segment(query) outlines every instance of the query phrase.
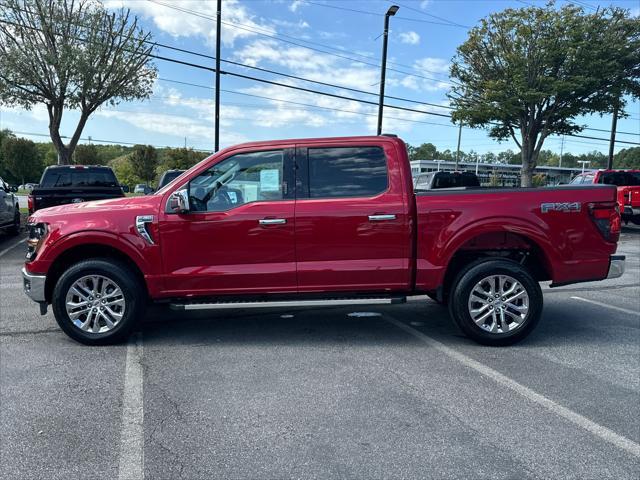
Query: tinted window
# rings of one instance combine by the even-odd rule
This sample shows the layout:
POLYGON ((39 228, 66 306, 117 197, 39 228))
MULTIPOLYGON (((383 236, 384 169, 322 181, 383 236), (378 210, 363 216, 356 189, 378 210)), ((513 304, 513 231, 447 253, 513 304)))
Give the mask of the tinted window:
POLYGON ((599 183, 614 185, 619 186, 635 186, 640 185, 640 173, 634 172, 606 172, 601 175, 599 179, 599 183))
POLYGON ((283 168, 284 160, 283 150, 276 151, 256 152, 245 154, 239 154, 226 159, 207 170, 191 181, 189 187, 189 193, 192 211, 225 211, 250 202, 281 200, 284 196, 283 168))
POLYGON ((117 187, 118 185, 115 175, 112 170, 104 168, 100 169, 90 168, 56 168, 46 170, 39 185, 44 188, 61 187, 117 187))
POLYGON ((159 190, 162 186, 163 187, 171 182, 183 173, 184 173, 184 170, 176 170, 172 171, 169 171, 165 172, 161 179, 159 183, 158 188, 159 190))
POLYGON ((310 198, 359 197, 367 197, 376 195, 385 191, 388 185, 386 158, 381 147, 363 147, 345 148, 308 148, 310 198))
POLYGON ((435 180, 433 188, 446 188, 469 187, 476 187, 480 185, 477 176, 472 173, 450 173, 444 172, 435 174, 435 180))

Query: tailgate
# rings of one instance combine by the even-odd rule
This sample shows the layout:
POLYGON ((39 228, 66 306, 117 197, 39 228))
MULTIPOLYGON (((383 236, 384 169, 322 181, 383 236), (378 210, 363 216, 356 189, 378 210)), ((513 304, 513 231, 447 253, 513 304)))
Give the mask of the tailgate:
POLYGON ((619 195, 618 200, 623 206, 625 205, 635 207, 637 208, 640 207, 640 186, 624 186, 618 188, 619 195))
POLYGON ((39 209, 62 205, 72 203, 80 203, 95 200, 99 200, 117 198, 124 196, 120 188, 105 188, 98 187, 94 188, 85 188, 81 189, 65 188, 35 189, 32 193, 34 200, 34 209, 39 209))

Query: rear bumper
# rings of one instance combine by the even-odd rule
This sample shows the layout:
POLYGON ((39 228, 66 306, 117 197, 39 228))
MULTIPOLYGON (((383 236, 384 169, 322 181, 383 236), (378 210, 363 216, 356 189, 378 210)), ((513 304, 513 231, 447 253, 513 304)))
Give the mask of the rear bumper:
POLYGON ((615 255, 610 257, 610 263, 608 273, 606 279, 616 278, 622 276, 625 270, 625 262, 626 256, 615 255))
POLYGON ((26 295, 36 302, 41 303, 46 302, 45 295, 45 287, 46 275, 36 275, 28 273, 24 267, 22 270, 23 284, 23 289, 26 295))

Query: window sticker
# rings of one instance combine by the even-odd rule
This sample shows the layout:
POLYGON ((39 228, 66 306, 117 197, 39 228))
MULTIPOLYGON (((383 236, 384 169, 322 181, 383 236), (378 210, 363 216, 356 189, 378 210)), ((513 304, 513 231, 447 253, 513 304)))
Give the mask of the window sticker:
POLYGON ((263 192, 275 192, 280 191, 280 182, 279 173, 280 173, 278 169, 266 169, 260 171, 260 190, 263 192))

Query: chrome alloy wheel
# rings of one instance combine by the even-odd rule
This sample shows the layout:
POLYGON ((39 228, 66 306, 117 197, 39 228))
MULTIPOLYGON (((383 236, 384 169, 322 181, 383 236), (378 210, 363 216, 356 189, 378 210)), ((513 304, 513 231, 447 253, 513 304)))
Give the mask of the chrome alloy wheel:
POLYGON ((80 278, 73 283, 66 294, 66 311, 73 324, 81 330, 90 333, 104 333, 110 331, 120 322, 125 312, 125 299, 121 288, 111 279, 101 275, 88 275, 80 278))
POLYGON ((529 309, 529 297, 523 285, 513 278, 506 275, 491 275, 480 280, 471 291, 468 302, 468 310, 472 320, 485 331, 496 334, 503 334, 511 332, 522 326, 526 319, 529 309))

